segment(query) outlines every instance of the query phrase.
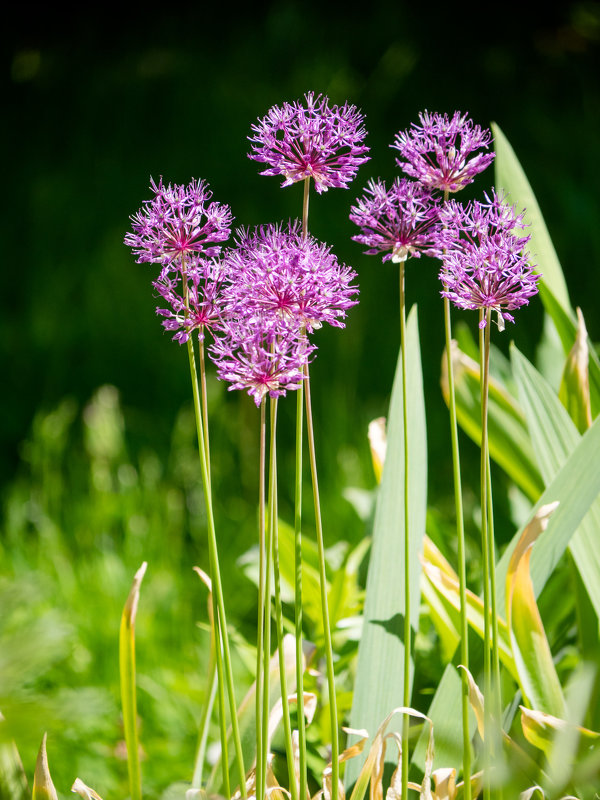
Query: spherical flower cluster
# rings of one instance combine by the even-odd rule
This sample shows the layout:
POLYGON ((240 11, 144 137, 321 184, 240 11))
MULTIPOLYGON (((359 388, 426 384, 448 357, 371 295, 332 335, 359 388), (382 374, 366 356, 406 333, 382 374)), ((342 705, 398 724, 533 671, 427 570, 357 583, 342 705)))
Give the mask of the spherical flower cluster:
POLYGON ((364 118, 354 105, 330 106, 328 98, 310 92, 305 95, 305 104, 298 101, 272 107, 265 117, 252 126, 253 136, 248 137, 252 147, 249 158, 268 165, 261 175, 280 175, 284 178, 282 186, 287 186, 307 178, 313 178, 317 192, 322 193, 332 187, 346 187, 354 178, 360 165, 368 160, 368 148, 363 143, 366 131, 363 125, 364 118))
POLYGON ((490 132, 473 123, 468 117, 457 112, 450 118, 446 115, 425 112, 419 113, 420 125, 412 124, 410 129, 397 134, 394 142, 391 146, 399 150, 403 160, 397 159, 397 163, 407 175, 418 180, 425 186, 445 192, 453 193, 460 190, 473 181, 475 176, 489 166, 495 157, 493 153, 475 152, 487 148, 491 142, 490 132))
POLYGON ((154 194, 131 219, 133 230, 125 236, 124 243, 132 248, 138 263, 154 263, 162 268, 153 286, 170 307, 157 309, 157 314, 165 318, 162 323, 166 330, 174 333, 173 338, 180 343, 185 343, 194 329, 202 339, 205 327, 210 327, 218 316, 219 270, 208 259, 220 253, 221 243, 229 238, 233 219, 229 205, 212 201, 212 193, 205 181, 192 180, 187 186, 176 184, 165 186, 161 178, 157 184, 151 179, 150 187, 154 194))
MULTIPOLYGON (((499 329, 503 329, 505 320, 515 322, 509 312, 529 303, 529 298, 538 292, 537 284, 540 277, 530 263, 530 256, 524 249, 530 237, 522 235, 523 217, 494 192, 491 200, 486 196, 487 203, 475 202, 464 208, 458 203, 449 204, 442 215, 446 228, 443 235, 445 246, 440 277, 444 287, 442 294, 460 308, 486 311, 490 309, 497 312, 499 329)), ((480 327, 485 327, 486 319, 485 315, 480 322, 480 327)))
POLYGON ((133 230, 125 236, 124 243, 131 247, 138 263, 149 262, 163 266, 162 276, 173 270, 183 272, 193 265, 199 256, 213 256, 219 253, 221 243, 229 238, 233 219, 229 205, 211 201, 212 193, 205 181, 192 180, 187 186, 177 184, 164 186, 161 178, 157 185, 152 178, 150 187, 154 193, 153 199, 145 201, 143 207, 134 215, 130 217, 133 230))
POLYGON ((372 255, 383 253, 383 261, 403 262, 410 256, 419 257, 423 253, 427 255, 437 255, 435 244, 435 233, 438 221, 439 204, 430 190, 415 182, 402 178, 397 178, 388 191, 383 181, 370 180, 364 194, 351 209, 350 220, 360 227, 361 233, 351 238, 369 247, 364 253, 372 255))
POLYGON ((328 247, 311 237, 304 237, 297 222, 284 227, 272 225, 237 232, 237 246, 225 252, 221 265, 225 277, 221 295, 222 321, 209 354, 218 367, 218 377, 231 382, 231 388, 245 388, 259 406, 266 393, 275 398, 285 393, 286 389, 296 389, 302 379, 304 366, 314 348, 305 335, 327 323, 341 328, 348 309, 356 303, 357 288, 350 283, 355 277, 354 271, 339 263, 328 247))

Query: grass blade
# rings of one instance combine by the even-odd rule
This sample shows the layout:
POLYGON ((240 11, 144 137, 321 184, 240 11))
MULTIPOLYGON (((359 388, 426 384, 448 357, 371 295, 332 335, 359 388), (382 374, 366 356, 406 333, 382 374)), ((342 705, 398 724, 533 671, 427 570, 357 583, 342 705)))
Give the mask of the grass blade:
POLYGON ((122 614, 119 644, 121 697, 122 703, 123 722, 127 751, 130 791, 132 800, 141 800, 141 777, 137 723, 136 678, 135 661, 135 624, 141 584, 148 564, 144 562, 134 576, 133 583, 122 614))

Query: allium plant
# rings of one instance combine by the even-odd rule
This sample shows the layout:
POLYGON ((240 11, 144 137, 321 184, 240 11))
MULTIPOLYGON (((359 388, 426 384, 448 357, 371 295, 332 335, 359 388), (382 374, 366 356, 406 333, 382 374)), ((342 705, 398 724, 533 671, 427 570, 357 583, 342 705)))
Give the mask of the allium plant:
POLYGON ((253 136, 249 137, 252 147, 250 158, 268 166, 261 174, 272 176, 280 175, 284 178, 282 186, 287 186, 311 177, 319 194, 333 187, 346 187, 355 177, 359 166, 368 160, 368 147, 363 144, 366 133, 363 116, 354 105, 331 105, 327 97, 308 92, 303 100, 272 107, 265 117, 252 126, 253 136))
MULTIPOLYGON (((163 324, 168 331, 175 331, 174 340, 187 345, 196 420, 200 461, 208 525, 210 570, 213 589, 214 616, 216 632, 215 654, 218 677, 221 744, 223 754, 227 753, 227 730, 225 688, 227 684, 231 722, 242 796, 245 797, 245 774, 238 723, 229 645, 212 502, 203 338, 205 328, 210 326, 218 315, 215 310, 218 293, 217 269, 206 260, 220 253, 221 243, 229 239, 233 218, 229 206, 212 200, 212 193, 205 181, 193 180, 187 185, 169 184, 165 186, 161 178, 158 183, 151 179, 150 187, 154 194, 131 219, 132 231, 125 235, 124 243, 131 248, 139 263, 152 263, 161 268, 153 285, 171 308, 157 308, 158 314, 165 317, 163 324), (192 332, 198 331, 201 392, 198 386, 198 377, 192 332)), ((229 778, 226 758, 223 759, 224 790, 229 791, 229 778)))
MULTIPOLYGON (((363 116, 353 105, 331 106, 328 98, 308 92, 303 100, 272 107, 264 118, 252 127, 250 158, 268 166, 261 174, 283 177, 282 188, 302 180, 304 187, 302 213, 302 237, 308 239, 308 217, 310 184, 312 180, 318 193, 322 193, 333 187, 346 188, 356 175, 359 166, 368 160, 368 147, 363 144, 366 133, 363 116)), ((306 742, 304 712, 302 636, 302 552, 301 537, 302 515, 302 447, 304 414, 303 405, 305 401, 318 550, 321 597, 325 643, 332 743, 332 760, 331 782, 332 800, 337 800, 339 777, 339 737, 332 646, 326 586, 324 547, 312 419, 308 362, 304 368, 305 376, 297 394, 296 439, 295 540, 295 597, 296 671, 298 706, 298 795, 304 799, 307 789, 306 742)), ((314 326, 308 315, 305 322, 307 331, 314 326)), ((329 320, 334 325, 339 313, 340 307, 329 320)), ((263 752, 262 772, 266 771, 266 752, 263 752)), ((257 782, 260 793, 264 773, 257 782)))

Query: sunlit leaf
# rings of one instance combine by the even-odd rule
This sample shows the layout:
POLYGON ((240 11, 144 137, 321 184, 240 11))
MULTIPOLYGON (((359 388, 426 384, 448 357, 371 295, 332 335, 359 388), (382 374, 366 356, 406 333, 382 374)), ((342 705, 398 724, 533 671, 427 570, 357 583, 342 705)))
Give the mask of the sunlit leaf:
POLYGON ((541 507, 523 532, 510 560, 506 578, 506 612, 512 647, 522 690, 529 703, 536 709, 564 717, 566 709, 561 687, 554 665, 552 655, 538 608, 529 571, 529 565, 533 546, 538 537, 546 528, 550 516, 559 503, 541 507))
POLYGON ((135 575, 131 589, 125 604, 121 620, 119 646, 120 679, 123 722, 127 752, 129 781, 132 800, 141 800, 141 771, 140 767, 137 722, 136 677, 135 658, 135 624, 141 584, 148 564, 144 561, 135 575))
MULTIPOLYGON (((520 352, 512 345, 511 354, 515 377, 531 434, 534 449, 545 483, 549 484, 561 469, 570 480, 574 478, 563 466, 582 441, 580 433, 559 400, 556 394, 543 378, 520 352)), ((584 510, 585 514, 576 532, 569 541, 569 547, 597 615, 600 619, 600 537, 596 534, 600 528, 600 498, 592 499, 584 510)), ((589 467, 595 477, 599 472, 596 459, 589 467)), ((573 458, 573 470, 581 470, 581 463, 573 458)), ((564 503, 563 499, 558 513, 562 515, 564 503)), ((582 480, 586 480, 591 476, 582 474, 582 480)), ((584 440, 591 433, 591 429, 584 435, 584 440)), ((533 559, 534 565, 538 556, 537 552, 533 559)), ((572 506, 573 498, 569 497, 568 501, 572 506)), ((540 542, 539 550, 546 542, 540 542)), ((576 492, 582 488, 577 486, 576 492)))
MULTIPOLYGON (((450 574, 424 559, 423 566, 426 577, 437 591, 452 607, 456 612, 460 612, 460 588, 458 576, 450 574)), ((467 617, 469 624, 483 640, 485 621, 483 601, 471 591, 467 590, 467 617)), ((498 617, 499 653, 502 662, 517 680, 517 669, 512 653, 509 634, 506 622, 498 617)))
POLYGON ((559 392, 559 398, 569 413, 580 433, 585 432, 592 422, 589 381, 589 352, 587 332, 581 308, 577 308, 578 325, 576 339, 568 355, 563 372, 559 392))
POLYGON ((58 800, 58 796, 51 777, 48 764, 46 745, 47 736, 44 734, 38 755, 35 768, 33 788, 32 800, 58 800))
MULTIPOLYGON (((351 717, 351 726, 374 731, 390 709, 399 706, 403 700, 404 571, 401 566, 404 562, 404 448, 401 361, 397 366, 388 421, 387 455, 377 502, 364 608, 363 634, 360 643, 351 717)), ((410 571, 414 578, 411 588, 411 624, 413 632, 418 629, 420 564, 419 559, 425 527, 427 472, 427 454, 424 403, 417 314, 414 307, 408 317, 406 332, 408 403, 409 456, 410 460, 409 489, 410 571)), ((359 775, 360 761, 359 757, 349 762, 345 778, 346 787, 350 787, 359 775)))
POLYGON ((11 800, 29 800, 31 794, 21 759, 15 741, 4 739, 2 728, 5 719, 0 711, 0 798, 11 798, 11 800))
POLYGON ((520 706, 521 714, 521 722, 524 735, 530 743, 548 755, 551 753, 554 740, 558 733, 569 730, 575 736, 580 739, 581 747, 587 749, 591 745, 597 747, 600 743, 600 733, 573 724, 544 712, 533 710, 520 706))
POLYGON ((71 788, 71 792, 78 794, 85 800, 102 800, 102 798, 91 788, 78 778, 76 778, 71 788))

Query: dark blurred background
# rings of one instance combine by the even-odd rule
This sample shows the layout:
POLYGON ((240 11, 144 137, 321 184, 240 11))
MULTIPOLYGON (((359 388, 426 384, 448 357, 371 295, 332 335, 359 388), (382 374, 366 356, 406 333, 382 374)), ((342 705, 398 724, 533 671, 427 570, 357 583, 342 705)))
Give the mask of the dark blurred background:
MULTIPOLYGON (((536 192, 564 269, 574 305, 581 305, 593 340, 600 339, 600 316, 597 311, 597 266, 600 253, 598 170, 600 3, 567 1, 541 14, 525 3, 515 12, 506 8, 385 2, 354 10, 349 6, 280 0, 267 4, 198 4, 176 10, 125 7, 115 14, 95 5, 65 13, 50 7, 25 12, 3 37, 8 60, 4 91, 4 211, 0 219, 5 256, 0 345, 6 383, 2 394, 0 479, 4 485, 19 469, 19 447, 38 408, 51 408, 67 394, 83 404, 98 386, 109 383, 119 388, 133 447, 150 442, 159 452, 167 447, 176 414, 190 397, 185 353, 164 334, 155 316, 151 267, 136 264, 123 242, 129 217, 148 196, 149 176, 183 184, 193 177, 209 180, 217 200, 230 203, 238 224, 254 225, 300 214, 301 187, 280 189, 278 179, 258 176, 257 164, 247 158, 249 126, 273 104, 300 98, 307 89, 327 93, 332 102, 352 101, 366 114, 372 156, 349 191, 337 190, 312 198, 310 228, 360 273, 361 303, 349 316, 347 331, 322 332, 314 373, 317 412, 323 423, 323 446, 337 454, 349 443, 366 455, 365 431, 369 419, 385 412, 398 344, 396 272, 352 243, 348 210, 370 176, 392 177, 397 172, 390 144, 397 130, 408 127, 422 109, 441 112, 466 111, 484 127, 496 120, 511 141, 536 192)), ((438 386, 443 334, 435 264, 424 259, 409 263, 408 299, 419 303, 429 423, 432 489, 448 479, 447 425, 438 386)), ((504 334, 503 348, 511 337, 532 358, 542 325, 538 300, 504 334)), ((479 178, 470 195, 480 194, 494 182, 491 170, 479 178)), ((227 397, 232 414, 250 400, 227 397)))

